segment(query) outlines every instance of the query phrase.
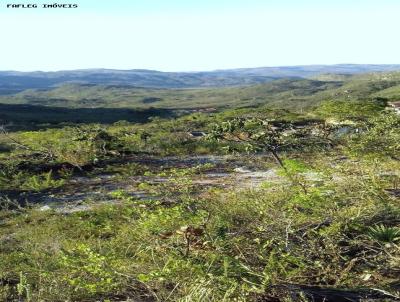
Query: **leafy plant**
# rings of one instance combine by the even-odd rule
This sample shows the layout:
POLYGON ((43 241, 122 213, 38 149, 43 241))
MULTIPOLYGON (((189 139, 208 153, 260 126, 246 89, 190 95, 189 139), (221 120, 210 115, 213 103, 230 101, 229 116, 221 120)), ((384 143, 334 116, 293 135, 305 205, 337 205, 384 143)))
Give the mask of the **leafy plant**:
POLYGON ((400 228, 396 227, 391 227, 382 224, 380 225, 373 226, 368 228, 368 234, 371 238, 380 242, 387 243, 394 243, 400 240, 400 228))
POLYGON ((84 244, 79 244, 78 246, 70 250, 62 252, 60 256, 60 265, 69 273, 65 278, 68 283, 77 291, 87 291, 92 294, 102 292, 108 292, 115 288, 114 274, 112 272, 109 266, 109 262, 107 258, 95 252, 88 246, 84 244))
POLYGON ((26 298, 26 301, 28 302, 32 301, 31 296, 31 287, 27 280, 26 276, 21 272, 20 273, 19 278, 19 282, 17 286, 17 290, 18 296, 22 298, 22 297, 26 298))
POLYGON ((34 175, 30 177, 23 183, 21 187, 24 189, 36 191, 40 191, 45 190, 51 188, 56 188, 61 186, 65 183, 65 179, 54 179, 52 170, 51 170, 47 173, 40 174, 38 175, 34 175))
POLYGON ((362 131, 352 137, 348 149, 349 153, 359 156, 376 158, 389 157, 399 161, 400 147, 400 117, 398 114, 390 113, 383 113, 369 120, 364 126, 362 131))

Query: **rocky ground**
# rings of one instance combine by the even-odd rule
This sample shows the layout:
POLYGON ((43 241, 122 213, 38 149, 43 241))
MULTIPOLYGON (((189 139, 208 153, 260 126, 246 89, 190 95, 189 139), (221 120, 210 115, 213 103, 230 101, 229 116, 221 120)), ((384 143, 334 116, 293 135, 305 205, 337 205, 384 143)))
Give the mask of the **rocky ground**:
POLYGON ((253 158, 252 160, 229 156, 204 156, 202 157, 181 157, 157 158, 153 157, 143 158, 131 158, 124 161, 124 165, 133 163, 146 166, 154 173, 138 173, 138 175, 125 175, 118 172, 106 172, 102 169, 98 169, 84 175, 74 176, 62 187, 44 192, 22 192, 18 197, 25 202, 36 204, 44 210, 55 209, 61 212, 69 212, 85 210, 89 208, 90 204, 97 203, 118 202, 111 194, 116 191, 123 191, 133 198, 145 200, 164 197, 147 191, 140 188, 140 184, 158 185, 163 184, 167 186, 177 180, 172 175, 163 175, 160 171, 175 169, 188 169, 209 165, 207 170, 184 176, 200 192, 210 188, 232 188, 237 189, 251 188, 255 189, 265 182, 271 182, 282 181, 275 168, 266 168, 261 165, 257 158, 253 158))

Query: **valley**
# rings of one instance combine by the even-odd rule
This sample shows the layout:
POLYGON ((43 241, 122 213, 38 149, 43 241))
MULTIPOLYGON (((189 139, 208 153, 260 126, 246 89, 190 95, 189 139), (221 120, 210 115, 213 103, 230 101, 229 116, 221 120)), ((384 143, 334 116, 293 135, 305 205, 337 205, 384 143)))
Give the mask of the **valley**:
POLYGON ((400 74, 394 65, 336 65, 249 69, 196 73, 163 73, 152 71, 80 71, 22 74, 15 72, 0 72, 0 301, 113 301, 137 302, 302 301, 399 301, 400 269, 400 117, 394 105, 400 100, 400 74))

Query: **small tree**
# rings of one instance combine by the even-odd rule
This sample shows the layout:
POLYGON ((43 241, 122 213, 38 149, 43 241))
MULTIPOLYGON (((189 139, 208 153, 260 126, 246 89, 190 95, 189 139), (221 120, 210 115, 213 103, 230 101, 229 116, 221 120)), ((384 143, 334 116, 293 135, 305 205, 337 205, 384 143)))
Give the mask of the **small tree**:
POLYGON ((235 119, 215 125, 208 137, 213 140, 232 142, 238 143, 239 146, 244 144, 247 151, 252 152, 266 151, 270 153, 278 164, 282 169, 286 177, 295 185, 300 187, 304 194, 308 193, 303 177, 299 175, 306 171, 303 165, 296 161, 283 160, 280 154, 282 150, 300 149, 322 143, 329 146, 332 142, 326 134, 321 135, 317 125, 311 125, 306 127, 302 127, 297 129, 289 123, 283 124, 276 126, 270 121, 256 118, 245 119, 241 118, 235 118, 235 119))
POLYGON ((280 150, 291 145, 294 132, 291 132, 291 125, 283 125, 279 127, 274 126, 271 121, 255 118, 243 119, 245 118, 236 118, 229 121, 223 122, 219 124, 215 124, 211 132, 207 137, 212 140, 231 142, 235 142, 245 146, 246 151, 253 152, 266 151, 270 153, 279 165, 283 168, 285 168, 283 161, 279 154, 280 150))

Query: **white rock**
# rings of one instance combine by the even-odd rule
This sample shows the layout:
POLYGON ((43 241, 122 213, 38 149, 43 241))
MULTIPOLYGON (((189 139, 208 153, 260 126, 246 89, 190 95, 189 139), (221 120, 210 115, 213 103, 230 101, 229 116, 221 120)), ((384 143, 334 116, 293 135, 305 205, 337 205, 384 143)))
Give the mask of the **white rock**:
POLYGON ((51 210, 51 207, 47 205, 42 207, 38 210, 42 211, 42 212, 51 210))
POLYGON ((238 167, 234 169, 234 172, 241 173, 249 173, 253 172, 243 167, 238 167))

